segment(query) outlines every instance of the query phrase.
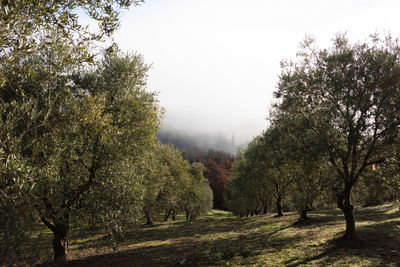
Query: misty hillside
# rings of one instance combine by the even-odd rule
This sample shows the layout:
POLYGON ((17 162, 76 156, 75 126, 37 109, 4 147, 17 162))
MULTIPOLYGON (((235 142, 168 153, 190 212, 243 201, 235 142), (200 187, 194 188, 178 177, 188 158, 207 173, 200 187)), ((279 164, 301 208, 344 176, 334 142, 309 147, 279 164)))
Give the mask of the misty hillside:
POLYGON ((174 146, 185 154, 189 154, 195 149, 200 149, 205 151, 211 149, 221 151, 232 154, 235 154, 235 143, 233 135, 230 140, 222 135, 200 134, 192 134, 184 133, 178 130, 161 129, 159 132, 159 138, 162 143, 167 144, 173 144, 174 146))

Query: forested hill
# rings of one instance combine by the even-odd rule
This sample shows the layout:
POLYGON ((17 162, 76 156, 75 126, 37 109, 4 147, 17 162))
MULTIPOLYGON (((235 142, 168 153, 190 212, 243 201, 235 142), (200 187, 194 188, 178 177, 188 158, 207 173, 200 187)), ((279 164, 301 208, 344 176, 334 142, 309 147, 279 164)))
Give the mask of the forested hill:
POLYGON ((184 133, 178 130, 161 129, 159 132, 159 138, 162 143, 167 144, 172 144, 178 149, 184 153, 187 157, 191 157, 194 152, 199 149, 205 151, 211 149, 225 152, 231 154, 235 154, 235 144, 233 135, 230 140, 220 134, 219 135, 203 134, 192 134, 184 133))

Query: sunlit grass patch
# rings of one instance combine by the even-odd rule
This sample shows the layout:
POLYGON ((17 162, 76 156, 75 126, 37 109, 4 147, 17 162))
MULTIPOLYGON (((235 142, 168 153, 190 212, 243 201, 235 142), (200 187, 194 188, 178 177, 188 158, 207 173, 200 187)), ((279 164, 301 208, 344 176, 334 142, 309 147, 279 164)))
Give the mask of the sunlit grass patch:
POLYGON ((205 215, 199 217, 199 219, 207 218, 210 219, 220 219, 235 218, 235 217, 232 212, 220 210, 217 210, 213 209, 205 215))

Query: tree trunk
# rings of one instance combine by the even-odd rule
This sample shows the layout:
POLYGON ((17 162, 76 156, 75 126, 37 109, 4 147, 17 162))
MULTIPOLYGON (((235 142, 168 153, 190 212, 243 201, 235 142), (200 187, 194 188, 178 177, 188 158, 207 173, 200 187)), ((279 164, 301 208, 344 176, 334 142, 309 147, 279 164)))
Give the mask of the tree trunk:
POLYGON ((354 241, 358 239, 357 234, 356 236, 355 219, 353 213, 353 205, 352 205, 350 200, 351 192, 352 185, 349 183, 347 183, 343 192, 338 193, 337 196, 338 207, 341 209, 344 214, 344 215, 346 222, 346 230, 345 234, 343 238, 349 240, 354 241))
MULTIPOLYGON (((42 210, 38 209, 41 221, 53 232, 53 262, 56 263, 61 263, 66 261, 68 250, 68 240, 67 236, 69 229, 69 209, 64 202, 62 206, 65 210, 64 211, 63 218, 58 217, 56 221, 54 217, 50 218, 53 222, 53 223, 43 215, 42 210)), ((42 199, 50 210, 53 210, 51 204, 45 196, 42 199)))
POLYGON ((276 201, 277 211, 277 217, 283 216, 282 209, 281 201, 281 197, 278 197, 276 201))
POLYGON ((300 222, 303 222, 308 220, 309 219, 307 215, 307 209, 306 207, 302 209, 300 213, 300 222))
POLYGON ((267 214, 268 208, 268 207, 266 204, 263 208, 263 214, 267 214))
POLYGON ((68 249, 68 238, 67 240, 68 225, 64 225, 60 226, 55 226, 55 228, 53 232, 54 237, 53 240, 53 245, 54 257, 53 261, 57 263, 64 262, 66 261, 68 249))
POLYGON ((176 217, 175 216, 175 210, 173 210, 172 213, 172 221, 175 221, 176 217))
POLYGON ((151 212, 146 212, 145 217, 146 215, 146 225, 153 225, 153 219, 150 213, 151 212))
POLYGON ((190 211, 186 210, 186 220, 189 220, 189 212, 190 211))
POLYGON ((168 221, 169 217, 171 213, 172 209, 168 209, 170 210, 167 210, 164 218, 164 221, 168 221))

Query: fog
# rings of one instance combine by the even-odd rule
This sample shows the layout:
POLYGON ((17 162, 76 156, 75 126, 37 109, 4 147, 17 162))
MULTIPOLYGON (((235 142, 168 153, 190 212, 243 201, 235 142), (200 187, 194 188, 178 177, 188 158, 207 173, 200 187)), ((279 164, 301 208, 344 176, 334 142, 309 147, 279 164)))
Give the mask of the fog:
POLYGON ((198 136, 205 135, 222 136, 229 140, 234 136, 236 145, 245 143, 268 126, 266 119, 273 99, 271 94, 275 89, 280 71, 280 61, 284 59, 294 59, 301 40, 307 35, 314 35, 320 47, 327 47, 331 39, 337 32, 346 32, 352 41, 363 40, 376 31, 383 33, 389 31, 395 36, 399 35, 400 18, 398 14, 400 3, 396 1, 355 1, 341 0, 337 1, 305 0, 300 1, 226 0, 150 0, 142 5, 123 12, 121 19, 121 27, 116 34, 115 40, 124 51, 136 51, 144 55, 147 62, 152 64, 148 80, 148 90, 159 92, 160 104, 167 109, 163 124, 166 129, 198 136))
POLYGON ((216 150, 225 152, 234 155, 237 149, 241 145, 235 144, 235 138, 233 135, 230 140, 221 134, 207 134, 203 133, 195 132, 182 131, 178 129, 162 128, 159 132, 159 138, 163 144, 171 144, 178 149, 183 152, 189 154, 195 150, 200 150, 204 152, 210 150, 216 150))

